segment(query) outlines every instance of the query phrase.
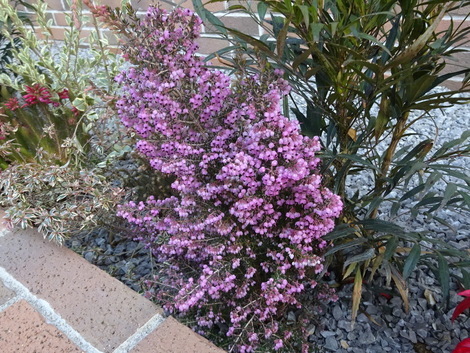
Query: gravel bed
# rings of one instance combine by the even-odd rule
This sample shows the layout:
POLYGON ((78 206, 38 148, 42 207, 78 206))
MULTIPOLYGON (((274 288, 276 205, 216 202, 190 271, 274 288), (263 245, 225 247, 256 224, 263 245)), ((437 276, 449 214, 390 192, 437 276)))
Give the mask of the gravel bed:
MULTIPOLYGON (((428 353, 449 353, 459 341, 469 337, 470 321, 463 316, 454 323, 450 321, 452 310, 462 299, 455 293, 460 289, 452 282, 449 309, 442 310, 440 286, 431 270, 424 266, 419 266, 409 277, 410 311, 407 315, 403 308, 403 303, 399 295, 395 295, 390 298, 373 293, 366 285, 363 294, 363 300, 354 328, 351 324, 351 302, 352 284, 344 286, 338 290, 339 301, 324 307, 324 312, 320 314, 316 325, 310 328, 310 340, 317 343, 321 352, 356 353, 373 353, 388 352, 405 353, 409 352, 428 353)), ((154 264, 148 250, 124 234, 111 234, 104 229, 87 232, 67 241, 67 246, 83 255, 85 259, 103 269, 133 289, 141 293, 141 282, 150 275, 154 264)), ((470 218, 448 210, 441 210, 438 216, 449 222, 455 230, 450 230, 421 216, 414 220, 404 218, 400 220, 407 229, 419 231, 428 230, 431 234, 461 249, 469 249, 470 218)), ((435 143, 434 150, 444 142, 459 137, 461 132, 470 129, 470 104, 432 111, 437 126, 443 126, 435 143)), ((422 136, 411 136, 409 140, 423 140, 425 136, 434 140, 436 134, 435 125, 428 120, 419 123, 413 128, 422 136)), ((467 175, 470 160, 459 159, 454 162, 466 168, 467 175)), ((364 185, 368 180, 351 180, 351 187, 364 185)), ((435 188, 439 189, 444 186, 438 184, 435 188)))

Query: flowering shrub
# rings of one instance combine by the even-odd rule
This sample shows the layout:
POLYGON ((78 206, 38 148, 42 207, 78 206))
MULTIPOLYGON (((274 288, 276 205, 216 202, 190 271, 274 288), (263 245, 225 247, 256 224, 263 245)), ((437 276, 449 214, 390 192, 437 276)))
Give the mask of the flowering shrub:
POLYGON ((259 75, 250 76, 241 71, 235 82, 221 72, 204 66, 202 60, 195 54, 201 21, 187 9, 177 9, 170 13, 151 6, 125 51, 126 57, 135 65, 117 77, 124 90, 117 104, 122 122, 141 136, 135 148, 147 158, 155 170, 175 177, 171 185, 176 195, 159 201, 151 196, 146 202, 131 202, 119 208, 119 214, 139 229, 140 239, 150 248, 160 263, 168 265, 153 285, 160 288, 147 294, 156 296, 170 312, 195 316, 197 329, 203 333, 217 327, 226 335, 236 337, 230 348, 238 352, 253 352, 258 346, 278 351, 309 350, 306 343, 293 348, 293 338, 298 334, 286 325, 285 314, 291 308, 302 308, 304 294, 317 286, 314 275, 323 270, 322 254, 328 244, 321 238, 334 227, 334 220, 341 212, 342 204, 339 198, 323 186, 318 170, 319 160, 314 154, 321 148, 318 139, 301 136, 297 122, 290 121, 281 114, 279 101, 289 92, 289 86, 280 76, 280 72, 266 71, 259 75))

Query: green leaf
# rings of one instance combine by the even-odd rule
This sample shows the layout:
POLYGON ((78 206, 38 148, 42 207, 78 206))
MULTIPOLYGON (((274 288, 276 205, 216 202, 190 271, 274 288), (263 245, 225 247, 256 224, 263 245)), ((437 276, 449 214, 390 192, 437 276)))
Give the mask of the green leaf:
POLYGON ((454 232, 458 232, 457 231, 449 222, 444 219, 440 218, 441 217, 435 216, 434 215, 430 217, 435 220, 439 223, 445 226, 449 229, 454 232))
POLYGON ((457 185, 453 183, 449 183, 446 188, 444 194, 443 198, 439 207, 440 208, 444 207, 455 194, 457 191, 457 185))
POLYGON ((354 247, 358 246, 366 242, 368 240, 365 238, 359 238, 348 242, 333 246, 332 248, 325 253, 325 257, 333 254, 339 251, 340 251, 354 247))
POLYGON ((422 141, 417 145, 402 159, 397 163, 400 165, 404 165, 409 162, 414 158, 418 159, 419 158, 423 158, 429 151, 432 148, 433 144, 433 140, 429 139, 425 139, 427 140, 422 141))
POLYGON ((387 243, 386 248, 384 254, 384 259, 388 261, 393 257, 396 252, 396 251, 398 244, 398 240, 399 240, 397 236, 394 236, 390 237, 387 243))
POLYGON ((232 5, 226 10, 230 11, 234 11, 239 10, 247 11, 247 8, 245 6, 238 4, 234 5, 232 5))
POLYGON ((285 45, 287 37, 290 22, 290 18, 285 18, 285 21, 283 26, 276 37, 277 47, 277 53, 280 58, 283 58, 285 53, 285 45))
POLYGON ((377 197, 373 199, 370 204, 367 212, 365 216, 367 219, 371 214, 374 210, 375 210, 380 206, 384 199, 381 197, 377 197))
POLYGON ((452 148, 462 144, 463 143, 468 139, 470 138, 470 130, 466 130, 461 134, 460 138, 455 139, 447 142, 442 145, 442 147, 437 150, 431 158, 436 159, 443 155, 445 153, 452 148))
POLYGON ((350 235, 352 235, 357 231, 353 228, 346 224, 340 224, 335 227, 335 229, 326 235, 321 238, 328 241, 333 240, 334 240, 346 237, 350 235))
POLYGON ((421 184, 405 193, 400 199, 400 203, 401 202, 412 197, 425 189, 425 185, 423 184, 421 184))
POLYGON ((359 308, 360 300, 361 302, 362 292, 362 275, 360 269, 357 269, 354 284, 352 298, 352 317, 351 319, 353 324, 355 322, 359 308))
POLYGON ((462 284, 464 288, 469 289, 470 289, 470 275, 465 269, 461 269, 462 277, 462 284))
POLYGON ((308 6, 304 5, 298 5, 298 7, 301 11, 303 16, 303 20, 306 27, 307 28, 309 28, 310 22, 310 16, 308 6))
POLYGON ((80 98, 76 98, 72 103, 72 104, 77 110, 82 111, 82 112, 86 110, 88 106, 84 99, 80 98))
POLYGON ((355 255, 346 259, 343 266, 345 267, 349 265, 349 264, 362 262, 373 258, 374 256, 375 258, 375 249, 371 248, 369 249, 368 249, 362 253, 357 255, 355 255))
POLYGON ((409 276, 416 266, 418 262, 421 255, 421 248, 419 244, 415 244, 411 250, 405 262, 403 269, 403 278, 406 280, 409 276))
POLYGON ((379 168, 374 165, 370 162, 364 159, 357 155, 342 154, 338 154, 337 157, 338 158, 342 158, 350 160, 366 166, 377 171, 380 171, 379 168))
POLYGON ((257 6, 258 14, 260 21, 263 22, 268 8, 268 6, 265 2, 261 1, 259 1, 257 6))
POLYGON ((443 301, 444 307, 447 307, 449 298, 450 284, 450 279, 448 263, 446 259, 439 253, 437 253, 438 257, 438 275, 441 287, 441 289, 443 297, 443 301))
POLYGON ((459 194, 462 196, 463 200, 467 206, 468 207, 470 207, 470 195, 467 193, 463 191, 459 191, 459 194))
POLYGON ((441 197, 432 196, 434 195, 433 193, 429 193, 419 202, 415 205, 414 204, 413 209, 418 209, 419 207, 431 204, 437 204, 441 202, 443 198, 441 197))
POLYGON ((268 45, 259 40, 232 28, 227 28, 228 32, 229 32, 243 40, 257 49, 268 54, 271 58, 274 53, 271 50, 268 45))
POLYGON ((391 217, 395 217, 397 214, 401 206, 401 203, 399 202, 393 202, 392 207, 391 205, 390 215, 391 217))
POLYGON ((363 225, 366 230, 372 230, 378 232, 388 233, 399 236, 403 235, 406 233, 404 229, 400 226, 394 223, 382 220, 376 219, 365 219, 367 220, 358 221, 357 224, 359 224, 363 225))

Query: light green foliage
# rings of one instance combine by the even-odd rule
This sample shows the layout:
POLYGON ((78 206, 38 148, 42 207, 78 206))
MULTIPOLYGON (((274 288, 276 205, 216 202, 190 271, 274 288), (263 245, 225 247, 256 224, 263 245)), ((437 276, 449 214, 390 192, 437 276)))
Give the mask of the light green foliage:
MULTIPOLYGON (((45 39, 38 39, 34 30, 25 25, 14 8, 10 5, 8 0, 0 0, 0 21, 11 21, 17 29, 23 42, 23 46, 14 52, 18 62, 11 65, 10 69, 28 82, 38 83, 56 90, 68 89, 71 94, 72 101, 77 98, 81 99, 85 104, 79 107, 85 111, 96 103, 102 103, 100 96, 93 88, 100 90, 104 93, 110 94, 115 91, 114 77, 118 73, 124 62, 120 55, 116 53, 118 49, 108 47, 109 39, 93 17, 85 15, 80 1, 74 2, 68 1, 68 5, 73 9, 72 15, 66 14, 67 27, 65 28, 64 41, 58 42, 52 35, 50 31, 51 20, 46 20, 47 3, 39 0, 34 6, 36 23, 45 39), (85 36, 83 30, 84 25, 96 28, 89 36, 85 36)), ((21 92, 24 87, 19 79, 12 80, 5 75, 0 75, 0 83, 21 92)), ((10 33, 6 31, 2 33, 8 38, 13 39, 10 33)))
POLYGON ((68 237, 85 229, 90 229, 97 225, 101 225, 113 218, 115 207, 122 200, 123 190, 111 186, 108 181, 92 170, 83 170, 79 171, 66 165, 62 166, 50 165, 47 160, 40 163, 28 163, 14 165, 1 173, 0 186, 0 206, 6 207, 6 217, 12 225, 24 228, 31 227, 37 227, 44 236, 61 244, 68 237))
POLYGON ((427 263, 440 279, 443 291, 448 291, 449 273, 456 277, 461 271, 448 270, 468 266, 468 254, 436 239, 432 234, 406 229, 397 224, 398 218, 408 215, 412 218, 422 215, 448 226, 436 213, 444 208, 470 215, 468 170, 453 166, 449 160, 470 155, 470 131, 432 152, 433 140, 423 137, 414 145, 406 145, 405 140, 418 120, 432 119, 429 110, 469 102, 461 93, 470 93, 470 67, 444 73, 443 69, 456 53, 464 50, 458 48, 470 33, 470 29, 452 21, 448 29, 438 30, 440 21, 453 10, 469 5, 470 1, 375 0, 306 0, 260 1, 255 12, 242 4, 231 7, 230 11, 244 11, 265 30, 265 34, 258 38, 224 26, 220 20, 204 8, 200 0, 193 0, 194 6, 203 19, 219 29, 221 35, 232 41, 232 46, 218 51, 207 58, 220 57, 225 65, 233 61, 231 53, 236 50, 242 51, 253 71, 260 69, 256 57, 265 56, 270 65, 283 69, 295 92, 305 100, 306 112, 296 106, 291 111, 301 123, 302 131, 309 136, 319 135, 323 144, 323 171, 326 183, 345 200, 345 210, 338 228, 326 238, 335 244, 326 254, 331 268, 340 279, 355 279, 353 318, 358 311, 363 279, 372 280, 380 273, 387 286, 393 282, 408 308, 406 279, 419 263, 427 263), (464 77, 460 89, 445 92, 432 90, 454 76, 464 77), (364 191, 353 193, 347 187, 356 175, 368 176, 371 182, 363 186, 364 191), (436 194, 432 187, 437 182, 446 184, 443 194, 436 194), (402 204, 415 199, 410 211, 402 204))
POLYGON ((122 200, 123 194, 119 189, 112 187, 110 181, 101 175, 111 175, 107 168, 114 160, 127 153, 126 143, 132 142, 121 138, 113 108, 113 101, 116 88, 114 78, 121 68, 123 61, 117 49, 108 45, 109 39, 95 18, 85 15, 81 1, 68 1, 72 15, 65 15, 68 26, 65 30, 64 41, 56 41, 50 30, 51 22, 46 18, 47 2, 39 0, 28 7, 34 14, 30 17, 37 29, 30 27, 26 20, 8 0, 0 0, 0 23, 7 23, 11 26, 0 26, 2 38, 7 41, 19 43, 11 48, 12 60, 4 64, 8 70, 0 72, 1 106, 11 97, 19 98, 20 105, 24 103, 21 97, 25 92, 25 88, 35 85, 46 88, 53 94, 52 101, 58 102, 57 92, 67 90, 70 99, 61 101, 60 107, 55 107, 51 104, 39 103, 12 110, 5 109, 0 117, 0 127, 8 133, 0 142, 0 167, 7 170, 0 171, 0 206, 5 207, 7 216, 11 224, 23 227, 37 226, 44 235, 61 243, 68 236, 84 228, 114 217, 116 205, 122 200), (83 35, 84 28, 92 26, 95 30, 88 36, 83 35))

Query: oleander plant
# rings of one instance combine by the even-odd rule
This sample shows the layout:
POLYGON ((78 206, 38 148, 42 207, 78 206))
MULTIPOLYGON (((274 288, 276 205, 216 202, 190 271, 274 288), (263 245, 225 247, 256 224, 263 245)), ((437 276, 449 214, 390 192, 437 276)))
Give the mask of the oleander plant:
POLYGON ((342 198, 344 205, 343 214, 336 229, 324 238, 335 242, 325 255, 338 285, 353 282, 352 316, 354 321, 360 307, 361 295, 368 283, 379 284, 380 290, 393 286, 403 299, 405 310, 409 310, 407 279, 418 264, 426 264, 441 282, 443 296, 442 307, 448 303, 451 277, 465 289, 470 286, 468 253, 451 246, 426 229, 417 231, 406 226, 418 218, 437 223, 444 229, 452 232, 452 226, 438 213, 444 209, 466 218, 470 214, 469 179, 466 169, 453 162, 470 156, 470 131, 462 131, 458 136, 435 147, 440 138, 439 134, 445 127, 435 123, 431 110, 468 102, 470 69, 457 63, 456 55, 464 51, 460 45, 468 42, 470 28, 452 17, 454 11, 469 5, 470 1, 430 0, 389 0, 259 1, 255 7, 243 2, 229 7, 228 12, 241 12, 251 17, 263 30, 263 36, 253 37, 227 26, 198 0, 193 0, 194 7, 203 20, 230 42, 230 46, 208 56, 206 60, 219 59, 225 65, 235 67, 233 52, 242 50, 252 73, 264 69, 257 65, 259 55, 276 68, 282 69, 297 97, 285 97, 285 114, 290 114, 301 123, 302 134, 319 137, 323 148, 319 156, 322 160, 321 172, 331 190, 342 198), (454 90, 440 90, 436 87, 455 77, 463 78, 454 90), (425 136, 418 127, 423 121, 434 126, 435 134, 425 136), (443 18, 450 18, 448 26, 440 26, 443 18))

